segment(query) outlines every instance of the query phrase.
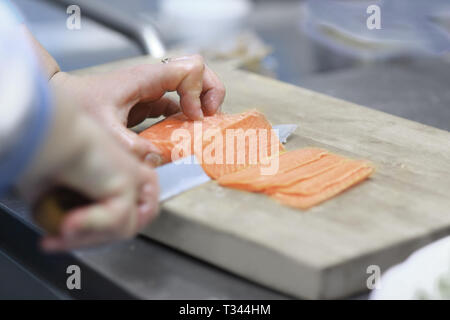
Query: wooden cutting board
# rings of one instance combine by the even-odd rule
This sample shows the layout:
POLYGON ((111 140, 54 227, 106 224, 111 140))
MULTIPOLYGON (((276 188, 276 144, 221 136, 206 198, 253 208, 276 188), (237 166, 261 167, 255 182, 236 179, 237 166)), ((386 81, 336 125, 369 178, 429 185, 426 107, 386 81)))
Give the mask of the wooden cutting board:
MULTIPOLYGON (((265 196, 223 188, 211 182, 182 194, 163 204, 160 218, 142 233, 147 236, 239 275, 296 297, 309 298, 335 298, 344 297, 367 289, 368 265, 378 265, 382 271, 405 258, 414 250, 450 232, 450 133, 357 105, 243 71, 234 70, 227 64, 215 66, 227 88, 227 97, 223 109, 229 112, 240 112, 254 107, 264 113, 273 124, 292 123, 298 124, 299 128, 286 145, 287 149, 311 146, 322 147, 346 156, 367 159, 376 165, 377 170, 371 179, 335 198, 307 211, 301 211, 284 207, 265 196)), ((84 70, 78 73, 105 71, 126 65, 148 62, 150 58, 139 58, 84 70)))

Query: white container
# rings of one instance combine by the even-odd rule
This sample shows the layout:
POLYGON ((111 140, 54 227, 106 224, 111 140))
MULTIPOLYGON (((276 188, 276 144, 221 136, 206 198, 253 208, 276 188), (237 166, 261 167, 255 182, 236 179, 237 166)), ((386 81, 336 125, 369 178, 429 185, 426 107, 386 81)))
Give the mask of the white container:
POLYGON ((160 0, 160 12, 158 18, 159 25, 163 34, 169 39, 186 42, 193 44, 204 44, 216 40, 221 37, 228 37, 242 30, 247 16, 252 8, 250 0, 194 0, 190 1, 184 0, 160 0))

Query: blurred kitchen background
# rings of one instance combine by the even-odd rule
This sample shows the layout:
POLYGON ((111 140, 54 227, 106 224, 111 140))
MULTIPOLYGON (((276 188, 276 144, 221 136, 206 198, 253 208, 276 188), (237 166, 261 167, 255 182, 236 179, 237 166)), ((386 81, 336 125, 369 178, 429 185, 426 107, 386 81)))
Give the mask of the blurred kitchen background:
POLYGON ((265 75, 446 130, 450 130, 450 18, 450 3, 446 0, 389 0, 385 1, 341 0, 253 0, 71 0, 13 0, 22 11, 32 32, 57 60, 63 70, 67 71, 145 54, 161 57, 174 50, 188 53, 201 52, 210 60, 237 60, 241 68, 265 75), (81 30, 69 30, 66 26, 67 6, 75 3, 81 7, 81 30), (381 30, 369 30, 366 25, 367 7, 373 3, 381 7, 381 30))

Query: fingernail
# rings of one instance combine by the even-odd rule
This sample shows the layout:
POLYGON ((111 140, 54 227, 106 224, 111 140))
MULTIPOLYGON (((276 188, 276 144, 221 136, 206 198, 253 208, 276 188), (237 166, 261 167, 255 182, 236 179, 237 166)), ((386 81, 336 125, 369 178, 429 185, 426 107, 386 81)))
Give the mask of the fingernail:
POLYGON ((196 109, 195 114, 195 120, 196 120, 200 121, 204 119, 204 115, 202 110, 200 109, 196 109))
POLYGON ((150 153, 145 156, 144 161, 152 166, 157 167, 163 164, 164 162, 162 156, 158 154, 152 153, 150 153))
POLYGON ((139 211, 141 214, 145 214, 149 212, 153 209, 153 205, 148 203, 144 204, 139 207, 139 211))
POLYGON ((180 57, 173 58, 169 59, 172 61, 176 61, 191 60, 192 58, 192 56, 184 56, 180 57))
POLYGON ((152 194, 154 190, 154 188, 152 184, 148 183, 144 185, 143 188, 143 192, 147 194, 152 194))
POLYGON ((142 204, 139 208, 139 214, 145 216, 147 216, 147 218, 156 218, 158 215, 158 203, 145 203, 147 204, 142 204))

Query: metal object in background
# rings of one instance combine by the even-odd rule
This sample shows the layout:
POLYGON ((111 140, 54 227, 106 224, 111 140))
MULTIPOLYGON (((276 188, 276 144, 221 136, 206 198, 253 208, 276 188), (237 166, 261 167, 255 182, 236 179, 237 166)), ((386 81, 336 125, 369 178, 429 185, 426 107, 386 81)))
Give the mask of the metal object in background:
POLYGON ((158 0, 159 8, 157 16, 158 25, 160 25, 165 37, 171 41, 175 41, 181 43, 185 46, 197 45, 202 46, 212 45, 219 40, 219 42, 240 33, 245 27, 248 16, 251 12, 253 3, 249 0, 197 0, 193 1, 177 0, 158 0))
POLYGON ((450 50, 450 35, 449 30, 445 30, 436 18, 443 12, 450 9, 448 0, 406 0, 388 1, 384 0, 376 2, 368 0, 360 1, 326 0, 311 0, 306 2, 305 9, 306 13, 304 23, 304 28, 309 35, 324 45, 337 51, 361 60, 384 60, 392 57, 403 56, 414 56, 432 54, 438 54, 450 50), (367 8, 375 3, 380 9, 380 30, 372 30, 366 27, 366 19, 370 16, 366 12, 367 8))
POLYGON ((166 51, 165 47, 154 25, 140 21, 121 11, 116 7, 105 1, 79 0, 74 1, 68 0, 45 0, 47 1, 56 4, 67 6, 76 4, 82 9, 82 14, 91 19, 104 25, 105 26, 123 34, 136 42, 141 49, 143 54, 148 54, 157 58, 163 57, 166 51))

